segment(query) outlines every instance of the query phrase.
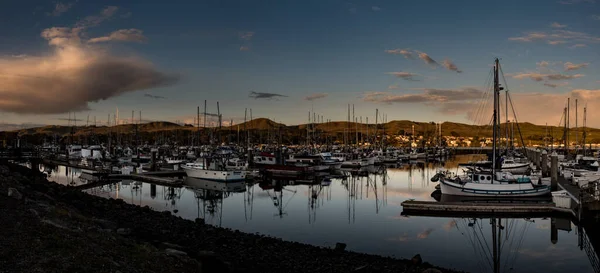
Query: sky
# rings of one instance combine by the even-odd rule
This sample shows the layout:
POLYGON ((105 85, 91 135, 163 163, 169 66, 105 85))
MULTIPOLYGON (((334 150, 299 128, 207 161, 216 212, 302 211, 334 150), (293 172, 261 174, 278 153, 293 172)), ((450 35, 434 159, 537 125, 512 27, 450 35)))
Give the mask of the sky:
MULTIPOLYGON (((129 122, 132 111, 145 122, 158 120, 193 123, 199 106, 202 113, 207 99, 207 113, 217 113, 217 101, 225 124, 243 122, 246 109, 255 117, 263 117, 287 124, 306 123, 310 112, 327 120, 347 120, 349 104, 359 121, 374 123, 377 108, 380 120, 450 121, 471 124, 487 124, 490 120, 490 75, 495 57, 500 59, 502 84, 509 92, 517 121, 559 126, 567 99, 571 98, 571 126, 575 125, 575 100, 578 100, 577 123, 582 124, 583 108, 587 107, 587 125, 600 127, 600 120, 594 118, 600 110, 600 0, 459 1, 344 1, 326 0, 312 1, 61 1, 7 0, 0 13, 0 123, 9 126, 31 126, 39 124, 66 124, 75 117, 78 124, 92 123, 95 117, 97 124, 114 123, 118 108, 120 123, 129 122)), ((510 108, 508 120, 516 120, 510 108)), ((206 122, 214 124, 214 117, 206 122)))

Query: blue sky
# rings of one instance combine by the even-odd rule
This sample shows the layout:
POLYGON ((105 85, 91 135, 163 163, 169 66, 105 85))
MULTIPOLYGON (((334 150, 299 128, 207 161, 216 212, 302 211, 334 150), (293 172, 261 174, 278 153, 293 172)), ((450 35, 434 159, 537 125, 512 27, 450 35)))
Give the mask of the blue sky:
MULTIPOLYGON (((103 122, 119 108, 121 118, 141 109, 144 120, 193 120, 197 107, 209 101, 209 112, 215 112, 217 100, 225 119, 243 120, 244 108, 253 108, 253 117, 266 117, 289 124, 303 123, 312 109, 326 119, 345 120, 347 104, 355 104, 356 116, 368 117, 373 122, 376 107, 391 120, 450 121, 473 123, 479 101, 477 92, 483 90, 495 56, 500 58, 520 121, 558 124, 567 97, 578 98, 592 116, 600 106, 600 69, 600 4, 592 0, 566 0, 562 1, 503 1, 492 5, 489 1, 171 1, 79 1, 75 2, 11 1, 0 12, 0 93, 10 90, 0 102, 1 118, 3 123, 65 123, 70 111, 77 111, 77 118, 95 117, 103 122), (176 79, 155 84, 133 78, 125 87, 114 84, 98 91, 107 93, 90 95, 88 89, 59 84, 64 74, 47 70, 31 72, 30 66, 36 66, 66 47, 73 47, 98 60, 109 58, 135 58, 134 69, 144 62, 144 72, 176 75, 176 79), (12 97, 21 84, 31 100, 14 102, 12 97), (251 91, 283 95, 269 99, 249 97, 251 91), (42 36, 44 30, 62 26, 60 34, 42 36), (53 43, 55 38, 64 38, 68 31, 69 44, 53 43), (31 77, 24 80, 16 79, 12 67, 19 67, 19 77, 31 77), (31 84, 41 78, 54 84, 31 84), (71 30, 80 26, 75 42, 71 30), (27 58, 38 58, 36 62, 26 62, 27 58), (39 104, 53 104, 40 110, 39 104), (321 97, 314 100, 305 100, 310 96, 321 97), (427 57, 436 61, 426 64, 427 57), (41 91, 47 85, 51 91, 41 91)), ((95 68, 95 61, 81 62, 68 54, 68 60, 84 64, 76 69, 95 68)), ((102 81, 114 82, 107 75, 102 81)), ((98 85, 96 81, 83 86, 98 85)))

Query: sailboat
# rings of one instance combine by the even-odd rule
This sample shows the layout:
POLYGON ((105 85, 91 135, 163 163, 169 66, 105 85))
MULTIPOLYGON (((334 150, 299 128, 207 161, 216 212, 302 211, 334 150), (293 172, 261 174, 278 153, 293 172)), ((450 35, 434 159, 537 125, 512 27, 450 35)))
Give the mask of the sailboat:
POLYGON ((439 172, 436 176, 439 178, 442 195, 476 196, 491 197, 526 197, 548 195, 551 191, 550 185, 542 185, 540 178, 535 184, 529 176, 514 176, 512 173, 501 170, 501 163, 497 147, 497 143, 499 131, 499 92, 504 89, 500 87, 498 74, 500 69, 499 60, 496 58, 494 68, 494 83, 493 90, 494 94, 493 125, 493 147, 492 166, 491 170, 470 170, 466 175, 460 176, 454 175, 446 171, 439 172))

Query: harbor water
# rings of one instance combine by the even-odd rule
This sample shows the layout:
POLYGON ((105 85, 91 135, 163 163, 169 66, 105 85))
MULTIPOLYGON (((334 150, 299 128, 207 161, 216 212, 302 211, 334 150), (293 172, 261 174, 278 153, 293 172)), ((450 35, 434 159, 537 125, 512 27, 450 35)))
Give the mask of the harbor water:
MULTIPOLYGON (((590 232, 571 223, 569 219, 533 218, 492 219, 407 216, 402 215, 402 202, 406 200, 434 201, 432 194, 437 183, 429 181, 441 164, 448 170, 457 171, 457 163, 472 159, 466 155, 441 163, 416 162, 386 167, 371 167, 360 172, 346 173, 347 177, 327 179, 310 184, 304 181, 271 180, 253 184, 213 182, 187 178, 182 188, 151 185, 135 181, 125 181, 87 190, 91 194, 109 198, 120 198, 127 202, 161 211, 166 210, 187 219, 203 218, 207 224, 253 233, 258 233, 287 240, 332 248, 338 242, 347 243, 347 250, 409 259, 419 253, 424 261, 439 266, 472 272, 493 272, 494 264, 503 272, 594 272, 598 259, 588 236, 590 232), (493 252, 492 223, 498 227, 497 241, 498 248, 493 252)), ((39 170, 49 173, 49 180, 66 185, 77 185, 87 183, 81 178, 81 170, 62 166, 41 166, 39 170)))

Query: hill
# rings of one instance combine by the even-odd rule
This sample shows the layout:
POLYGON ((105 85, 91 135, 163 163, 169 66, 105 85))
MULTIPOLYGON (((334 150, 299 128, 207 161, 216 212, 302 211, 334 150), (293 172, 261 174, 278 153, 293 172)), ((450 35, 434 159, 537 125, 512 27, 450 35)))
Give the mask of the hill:
MULTIPOLYGON (((270 131, 272 135, 281 130, 282 134, 289 136, 294 136, 294 141, 300 141, 306 134, 307 130, 319 132, 326 135, 339 137, 346 132, 350 134, 358 133, 373 135, 377 132, 378 134, 397 135, 418 135, 432 136, 436 134, 437 125, 433 123, 417 122, 406 120, 396 120, 377 125, 373 124, 357 123, 342 121, 314 124, 287 125, 275 122, 266 118, 258 118, 247 122, 231 126, 223 126, 221 131, 230 132, 239 130, 270 131)), ((125 124, 113 126, 78 126, 74 127, 68 126, 53 125, 9 131, 0 132, 0 138, 7 140, 13 136, 66 137, 72 135, 82 137, 93 135, 126 134, 133 134, 137 131, 141 136, 155 135, 159 133, 169 133, 174 134, 180 132, 187 137, 194 136, 193 132, 207 130, 211 131, 216 128, 198 128, 191 125, 181 125, 174 123, 161 121, 139 124, 125 124)), ((556 140, 563 138, 563 127, 552 126, 548 127, 524 122, 509 125, 514 131, 515 138, 521 135, 525 141, 542 141, 547 134, 556 140)), ((471 125, 452 122, 444 122, 441 126, 442 135, 458 137, 492 137, 492 126, 471 125)), ((586 128, 588 140, 594 142, 596 136, 600 142, 600 129, 586 128)), ((501 136, 505 135, 506 124, 501 124, 501 136)), ((575 140, 575 133, 573 128, 569 138, 575 140)), ((579 138, 583 135, 579 129, 579 138)))

